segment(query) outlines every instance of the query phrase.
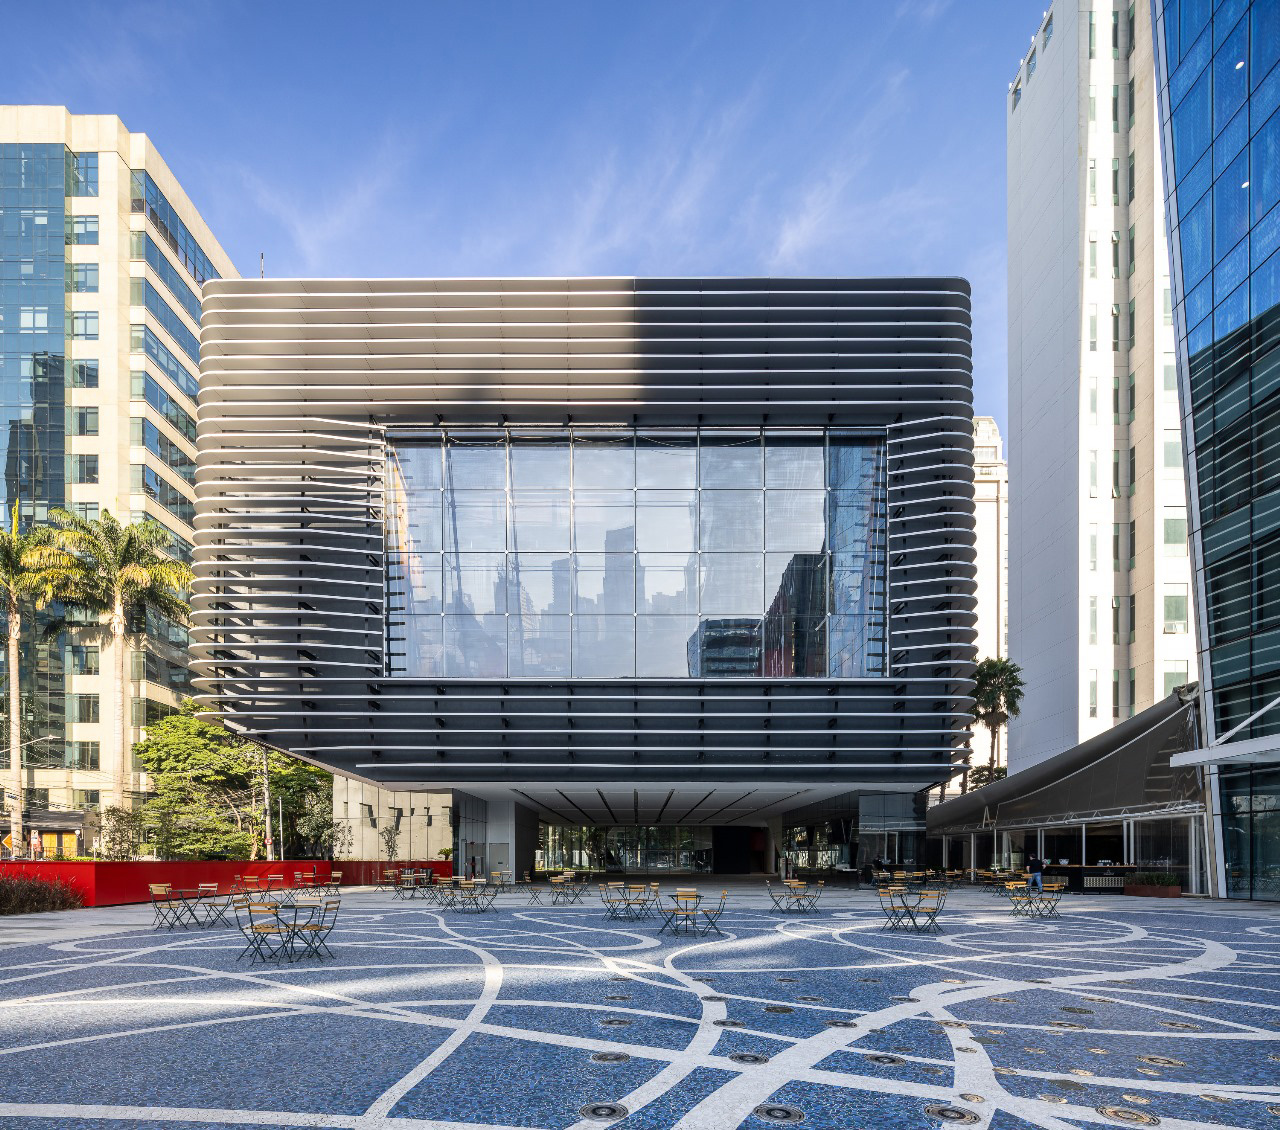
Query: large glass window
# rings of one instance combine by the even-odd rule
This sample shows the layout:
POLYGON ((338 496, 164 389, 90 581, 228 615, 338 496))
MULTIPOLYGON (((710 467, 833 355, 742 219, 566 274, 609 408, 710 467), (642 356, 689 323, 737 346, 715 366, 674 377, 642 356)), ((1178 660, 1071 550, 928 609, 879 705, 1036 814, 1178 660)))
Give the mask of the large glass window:
POLYGON ((393 448, 390 461, 388 646, 393 673, 428 677, 872 677, 885 673, 885 468, 883 442, 876 436, 743 429, 657 432, 603 429, 511 437, 476 430, 440 432, 393 448))

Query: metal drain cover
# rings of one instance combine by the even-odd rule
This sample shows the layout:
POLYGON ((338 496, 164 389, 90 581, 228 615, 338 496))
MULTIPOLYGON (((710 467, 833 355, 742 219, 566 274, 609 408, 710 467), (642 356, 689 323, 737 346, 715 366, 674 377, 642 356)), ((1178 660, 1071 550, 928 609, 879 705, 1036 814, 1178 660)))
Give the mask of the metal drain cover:
POLYGON ((1043 1094, 1037 1096, 1041 1101, 1058 1104, 1066 1104, 1069 1100, 1063 1096, 1043 1094))
POLYGON ((1201 1026, 1196 1024, 1176 1021, 1163 1021, 1159 1023, 1164 1027, 1176 1030, 1200 1030, 1201 1026))
POLYGON ((1084 1085, 1075 1080, 1063 1079, 1049 1080, 1050 1085, 1051 1085, 1067 1090, 1084 1090, 1084 1085))
POLYGON ((630 995, 622 994, 610 994, 605 996, 605 1000, 622 1001, 631 1000, 630 995))
POLYGON ((613 1121, 626 1117, 630 1111, 624 1106, 613 1103, 596 1103, 584 1105, 579 1111, 580 1116, 590 1121, 606 1122, 613 1121))
POLYGON ((877 1053, 865 1057, 868 1062, 884 1065, 900 1065, 906 1062, 904 1059, 897 1055, 882 1053, 877 1053))
POLYGON ((831 1019, 824 1022, 826 1026, 836 1028, 853 1028, 857 1026, 856 1021, 843 1019, 831 1019))
POLYGON ((712 1022, 713 1025, 725 1028, 739 1028, 744 1026, 744 1022, 739 1020, 727 1019, 720 1019, 712 1022))
POLYGON ((973 1124, 981 1121, 980 1115, 967 1109, 939 1103, 926 1105, 923 1113, 941 1121, 956 1124, 973 1124))
POLYGON ((977 1104, 983 1103, 986 1101, 984 1097, 973 1093, 962 1093, 960 1096, 963 1100, 977 1104))
POLYGON ((968 1023, 954 1020, 942 1020, 937 1022, 941 1027, 963 1029, 968 1027, 968 1023))
POLYGON ((860 977, 857 981, 864 983, 880 983, 881 979, 873 977, 860 977))
POLYGON ((765 1104, 754 1108, 752 1113, 756 1117, 767 1122, 785 1124, 801 1123, 805 1117, 802 1111, 797 1108, 774 1104, 765 1104))
POLYGON ((616 1052, 598 1052, 591 1056, 592 1061, 600 1063, 613 1064, 627 1062, 631 1058, 628 1053, 616 1052))
POLYGON ((1081 1007, 1073 1006, 1062 1006, 1061 1011, 1072 1014, 1093 1015, 1093 1010, 1081 1007))
POLYGON ((768 1005, 764 1006, 764 1011, 770 1013, 782 1014, 791 1013, 794 1011, 790 1006, 774 1004, 776 1005, 768 1005))
POLYGON ((769 1057, 753 1053, 748 1053, 744 1052, 731 1054, 728 1058, 732 1062, 745 1065, 761 1065, 769 1062, 769 1057))
POLYGON ((781 983, 798 983, 799 979, 792 977, 784 976, 780 976, 775 979, 781 983))
POLYGON ((1139 1061, 1145 1063, 1158 1066, 1180 1067, 1186 1065, 1184 1062, 1176 1059, 1157 1055, 1143 1055, 1138 1057, 1139 1061))
POLYGON ((825 999, 819 996, 804 995, 802 996, 797 996, 795 1000, 802 1002, 820 1003, 825 999))
POLYGON ((1049 1026, 1069 1030, 1084 1030, 1084 1025, 1072 1022, 1062 1021, 1052 1021, 1049 1026))
POLYGON ((1104 1106, 1095 1108, 1097 1112, 1114 1121, 1130 1125, 1156 1126, 1161 1124, 1159 1118, 1144 1111, 1120 1106, 1104 1106))
POLYGON ((728 998, 722 995, 705 995, 700 997, 700 1000, 704 1002, 725 1002, 728 998))
POLYGON ((1015 998, 1004 996, 995 996, 987 998, 990 1002, 1006 1003, 1013 1003, 1015 998))
POLYGON ((604 1026, 619 1027, 629 1026, 633 1023, 631 1019, 623 1017, 606 1017, 599 1022, 604 1026))

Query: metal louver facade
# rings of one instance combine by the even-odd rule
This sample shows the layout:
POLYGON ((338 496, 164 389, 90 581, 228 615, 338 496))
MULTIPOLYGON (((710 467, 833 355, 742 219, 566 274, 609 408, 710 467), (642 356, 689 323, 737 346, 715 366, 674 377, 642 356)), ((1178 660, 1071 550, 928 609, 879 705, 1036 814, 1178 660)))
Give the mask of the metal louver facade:
POLYGON ((339 771, 397 788, 499 789, 548 812, 543 796, 567 782, 607 793, 635 787, 676 789, 706 802, 672 808, 667 818, 711 821, 754 788, 773 811, 856 789, 911 791, 944 778, 968 739, 975 637, 970 305, 968 284, 959 279, 558 279, 214 280, 204 287, 193 645, 201 701, 234 728, 339 771), (887 632, 884 675, 866 678, 425 678, 395 674, 388 648, 388 452, 399 439, 429 430, 470 428, 517 437, 531 429, 793 428, 848 429, 883 438, 885 463, 887 632))

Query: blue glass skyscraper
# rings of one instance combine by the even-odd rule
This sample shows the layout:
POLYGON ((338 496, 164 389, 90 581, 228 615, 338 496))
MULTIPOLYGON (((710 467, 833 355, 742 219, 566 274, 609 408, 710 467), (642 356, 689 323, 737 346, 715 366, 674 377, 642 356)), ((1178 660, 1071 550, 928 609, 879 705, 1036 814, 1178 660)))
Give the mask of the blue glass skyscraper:
POLYGON ((1218 873, 1223 892, 1235 897, 1280 898, 1280 0, 1152 0, 1184 444, 1187 453, 1190 527, 1200 622, 1199 650, 1207 747, 1195 757, 1210 770, 1218 832, 1218 873))

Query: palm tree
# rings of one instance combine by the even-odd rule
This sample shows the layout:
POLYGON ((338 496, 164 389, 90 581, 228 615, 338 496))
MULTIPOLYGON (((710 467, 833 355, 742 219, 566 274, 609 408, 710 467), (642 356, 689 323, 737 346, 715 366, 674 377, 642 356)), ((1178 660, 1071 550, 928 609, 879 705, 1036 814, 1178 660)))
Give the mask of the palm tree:
POLYGON ((145 521, 123 525, 107 510, 97 519, 86 519, 58 509, 51 516, 56 528, 53 546, 36 551, 33 559, 48 570, 54 594, 68 607, 100 618, 101 631, 110 640, 114 706, 114 739, 120 745, 113 763, 113 806, 123 809, 131 722, 128 713, 127 645, 131 620, 152 611, 180 624, 186 624, 190 609, 182 595, 194 576, 188 565, 161 555, 172 543, 172 535, 157 522, 145 521))
POLYGON ((23 794, 20 678, 20 640, 22 632, 22 610, 24 602, 31 600, 37 610, 45 608, 53 598, 52 579, 48 570, 34 563, 33 558, 39 550, 51 546, 54 532, 47 526, 30 527, 25 533, 20 531, 19 507, 15 502, 8 530, 0 530, 0 587, 5 591, 8 627, 7 674, 9 749, 10 834, 13 854, 17 854, 25 849, 24 830, 22 826, 23 794))
POLYGON ((990 730, 991 744, 988 779, 994 779, 997 755, 997 739, 999 731, 1011 718, 1018 716, 1025 689, 1020 666, 1007 658, 986 658, 976 666, 973 715, 976 721, 990 730))

